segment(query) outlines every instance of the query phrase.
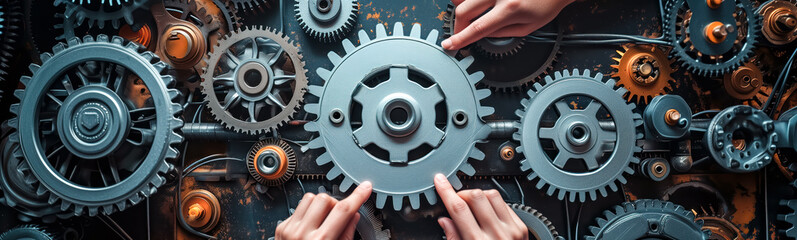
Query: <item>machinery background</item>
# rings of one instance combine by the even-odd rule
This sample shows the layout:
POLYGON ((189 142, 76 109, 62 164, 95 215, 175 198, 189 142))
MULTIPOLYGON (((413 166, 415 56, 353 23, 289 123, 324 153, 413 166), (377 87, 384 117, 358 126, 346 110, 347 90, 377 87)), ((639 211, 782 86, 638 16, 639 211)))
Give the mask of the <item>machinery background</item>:
MULTIPOLYGON (((707 127, 716 112, 737 105, 763 106, 795 46, 793 32, 779 35, 787 39, 772 39, 774 29, 797 27, 797 18, 778 21, 760 17, 723 28, 725 35, 739 33, 738 39, 726 45, 741 56, 694 53, 704 48, 687 46, 682 54, 665 45, 680 38, 689 24, 682 16, 693 14, 668 1, 588 0, 571 3, 552 23, 523 40, 486 39, 448 59, 462 67, 464 78, 478 78, 476 71, 484 72, 481 79, 472 79, 473 91, 466 85, 444 86, 438 75, 426 76, 440 82, 440 93, 450 98, 453 91, 473 93, 478 115, 469 116, 471 123, 479 123, 479 115, 486 116, 481 124, 494 131, 470 143, 476 149, 463 153, 466 164, 453 166, 449 178, 459 178, 463 188, 497 189, 534 231, 536 239, 635 239, 646 236, 674 239, 706 238, 711 239, 789 239, 797 237, 797 196, 793 185, 797 154, 790 148, 764 149, 761 157, 744 163, 716 160, 701 134, 650 130, 657 123, 642 122, 647 110, 661 105, 689 117, 692 127, 713 134, 707 127), (597 174, 603 185, 578 187, 579 180, 560 178, 530 166, 532 147, 519 123, 535 117, 554 123, 565 115, 561 102, 576 116, 592 105, 598 114, 610 116, 584 122, 599 124, 612 121, 617 143, 611 151, 626 154, 613 174, 597 174), (674 222, 626 227, 647 230, 620 236, 603 230, 623 216, 647 223, 668 215, 674 222), (584 87, 603 93, 593 95, 554 89, 577 77, 584 87), (727 63, 729 68, 686 63, 690 57, 727 63), (526 109, 541 103, 528 94, 561 94, 539 108, 526 109), (679 95, 685 104, 669 98, 653 98, 660 94, 679 95), (621 34, 647 37, 643 41, 615 36, 621 34), (677 13, 671 23, 661 18, 673 12, 677 13), (682 30, 669 32, 674 23, 682 30), (480 107, 493 107, 494 114, 480 107)), ((139 204, 62 202, 69 194, 43 188, 26 168, 12 170, 26 172, 31 195, 56 206, 54 212, 19 214, 20 207, 8 207, 8 189, 0 199, 0 228, 2 240, 23 232, 49 233, 40 239, 244 239, 269 239, 280 221, 290 216, 304 192, 325 192, 341 198, 357 178, 357 173, 333 174, 340 159, 323 155, 330 147, 313 145, 313 139, 323 139, 326 132, 310 131, 316 115, 324 115, 318 122, 336 119, 307 109, 322 100, 324 81, 338 77, 315 69, 333 70, 351 50, 397 33, 396 22, 403 22, 402 36, 437 44, 449 34, 453 8, 444 0, 392 1, 333 1, 342 9, 331 25, 307 14, 298 4, 319 4, 315 1, 206 0, 164 1, 166 11, 188 12, 181 21, 194 22, 196 30, 185 24, 181 37, 205 44, 198 52, 170 53, 167 40, 178 35, 159 35, 158 26, 168 18, 154 10, 133 10, 130 18, 86 15, 85 23, 69 23, 69 9, 84 7, 71 1, 26 0, 5 2, 2 18, 0 62, 4 65, 2 110, 19 101, 13 90, 30 88, 18 79, 29 76, 28 63, 42 64, 43 53, 72 36, 119 35, 143 44, 172 66, 163 74, 175 76, 175 84, 165 84, 159 93, 141 74, 148 96, 162 94, 183 106, 182 111, 158 113, 158 120, 171 114, 185 123, 163 146, 151 146, 166 152, 162 157, 169 171, 150 176, 157 191, 149 197, 124 196, 139 204), (228 63, 220 52, 206 53, 219 46, 234 49, 242 61, 269 61, 268 68, 259 71, 283 77, 288 91, 263 92, 224 88, 225 71, 206 71, 228 63), (273 119, 260 119, 247 124, 250 107, 244 106, 227 116, 212 101, 231 101, 231 91, 238 91, 249 102, 265 101, 264 109, 286 112, 273 119), (268 161, 278 161, 283 168, 271 169, 268 161), (201 7, 189 12, 178 3, 201 7), (180 154, 171 157, 169 143, 180 154), (281 105, 270 93, 286 100, 281 105), (179 89, 181 97, 167 92, 179 89)), ((428 204, 427 186, 393 186, 386 190, 375 184, 376 194, 359 212, 365 216, 358 226, 359 239, 440 239, 444 235, 435 220, 446 212, 440 204, 428 204)), ((737 111, 738 115, 793 117, 795 112, 785 112, 797 104, 792 75, 786 74, 782 104, 765 113, 737 111)), ((772 133, 763 121, 752 120, 748 138, 732 136, 731 145, 765 143, 771 139, 753 137, 772 133)), ((388 75, 369 76, 385 83, 397 81, 393 74, 407 74, 407 82, 422 82, 424 71, 391 64, 388 75)), ((3 171, 9 171, 7 159, 20 159, 19 147, 4 142, 3 171)), ((754 1, 734 17, 768 12, 765 1, 754 1)), ((616 167, 618 161, 596 156, 598 166, 616 167)), ((24 129, 13 123, 4 127, 4 138, 24 129)), ((375 58, 390 59, 401 52, 385 48, 375 58)), ((398 171, 377 173, 413 179, 413 172, 398 171)), ((138 4, 139 0, 110 1, 96 4, 138 4)), ((20 118, 13 111, 2 113, 2 120, 20 118)), ((396 157, 390 153, 389 162, 421 161, 396 157)), ((791 1, 772 1, 785 6, 796 7, 791 1)), ((362 92, 378 92, 378 85, 362 92)), ((595 168, 584 158, 588 170, 595 168)), ((435 84, 421 88, 435 90, 435 84)), ((454 156, 449 151, 438 156, 454 156)))

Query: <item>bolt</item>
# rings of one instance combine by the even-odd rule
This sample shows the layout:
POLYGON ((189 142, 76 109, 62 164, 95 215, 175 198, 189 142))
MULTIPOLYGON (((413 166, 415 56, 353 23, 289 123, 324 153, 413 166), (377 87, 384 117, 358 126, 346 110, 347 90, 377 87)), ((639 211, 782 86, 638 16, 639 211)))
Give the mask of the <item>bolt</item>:
POLYGON ((203 217, 205 211, 203 207, 199 204, 197 203, 195 203, 189 207, 188 216, 188 220, 190 221, 194 221, 202 217, 203 217))
POLYGON ((665 112, 665 123, 667 123, 667 125, 674 126, 680 125, 681 114, 675 109, 670 109, 665 112))
POLYGON ((710 8, 715 9, 719 8, 723 2, 723 0, 706 0, 707 4, 710 8))
POLYGON ((88 111, 90 112, 84 112, 82 116, 80 117, 81 121, 81 125, 87 129, 88 130, 92 130, 96 128, 96 127, 100 125, 100 117, 98 112, 92 111, 88 111))
POLYGON ((500 155, 502 159, 508 161, 513 159, 515 155, 515 151, 513 147, 508 145, 503 147, 502 147, 500 151, 500 155))
POLYGON ((174 29, 168 33, 167 41, 166 43, 165 50, 169 57, 176 59, 182 59, 188 57, 193 47, 193 42, 191 38, 189 33, 181 29, 174 29))
POLYGON ((787 33, 797 28, 797 17, 791 14, 785 13, 787 14, 782 14, 777 16, 775 23, 776 30, 779 32, 783 33, 787 33))
POLYGON ((646 76, 644 77, 650 76, 653 71, 653 67, 652 64, 646 62, 638 67, 638 71, 639 71, 641 75, 646 76))

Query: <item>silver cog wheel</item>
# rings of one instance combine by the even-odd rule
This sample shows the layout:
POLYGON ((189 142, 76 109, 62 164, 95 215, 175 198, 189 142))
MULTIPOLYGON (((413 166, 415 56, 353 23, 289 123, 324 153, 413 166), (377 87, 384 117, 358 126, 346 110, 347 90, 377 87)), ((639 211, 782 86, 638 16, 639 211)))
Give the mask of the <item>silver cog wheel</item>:
POLYGON ((695 215, 690 211, 679 205, 670 202, 648 199, 642 199, 632 202, 625 202, 620 205, 615 206, 613 210, 604 211, 604 217, 600 217, 595 220, 599 225, 590 227, 591 234, 585 237, 586 240, 606 239, 623 240, 648 239, 685 239, 704 240, 709 238, 710 230, 702 230, 703 221, 695 221, 695 215))
POLYGON ((206 61, 207 66, 202 75, 202 90, 212 115, 226 127, 233 130, 250 134, 257 134, 273 131, 292 118, 302 101, 308 82, 300 50, 284 35, 267 28, 256 27, 237 31, 221 40, 206 61))
POLYGON ((65 5, 66 9, 65 14, 66 18, 76 18, 75 22, 79 25, 87 21, 90 27, 98 26, 100 28, 104 28, 106 23, 110 22, 113 27, 117 30, 121 25, 121 20, 123 20, 129 25, 133 25, 134 21, 133 12, 138 9, 148 9, 152 0, 130 0, 130 2, 113 6, 100 5, 92 4, 88 6, 74 3, 69 0, 54 0, 54 6, 65 5))
POLYGON ((10 111, 17 116, 9 121, 9 125, 17 131, 9 137, 9 141, 16 142, 21 146, 19 155, 24 155, 40 184, 36 193, 46 197, 51 205, 60 202, 60 209, 79 215, 86 213, 93 217, 101 211, 106 215, 126 208, 153 194, 165 181, 163 175, 174 168, 165 160, 176 158, 179 152, 172 146, 182 143, 182 137, 175 132, 184 123, 174 116, 182 111, 181 105, 175 102, 180 95, 178 91, 167 86, 173 84, 173 77, 162 74, 167 66, 152 53, 143 51, 140 46, 120 38, 101 35, 95 37, 71 38, 67 44, 60 43, 53 47, 53 53, 42 54, 43 65, 31 64, 32 77, 24 76, 20 81, 27 87, 15 93, 21 103, 12 105, 10 111))
POLYGON ((521 169, 525 171, 532 170, 527 179, 532 180, 539 179, 536 188, 543 189, 547 185, 547 194, 551 196, 557 191, 560 200, 569 194, 569 200, 585 202, 588 193, 591 200, 596 200, 598 191, 603 197, 607 196, 606 187, 616 192, 618 187, 615 181, 626 183, 623 173, 633 174, 634 170, 629 164, 640 162, 633 154, 642 151, 634 142, 644 136, 638 128, 642 124, 641 115, 633 112, 635 105, 626 101, 622 96, 628 91, 623 88, 615 88, 615 81, 611 79, 605 80, 602 74, 591 76, 589 70, 584 70, 583 74, 576 69, 572 74, 566 70, 544 78, 544 86, 536 82, 528 92, 530 99, 524 99, 521 103, 525 109, 516 112, 520 118, 521 128, 512 137, 521 143, 516 150, 525 154, 526 159, 521 161, 521 169), (592 98, 584 109, 572 109, 563 99, 574 96, 592 98), (541 143, 542 139, 551 140, 558 151, 553 157, 541 143), (551 116, 554 108, 559 116, 553 126, 545 126, 542 121, 547 120, 544 116, 551 116), (587 169, 571 170, 567 162, 581 160, 587 169), (598 118, 601 113, 610 114, 610 119, 598 118), (603 154, 607 149, 613 153, 604 160, 603 154), (605 123, 614 124, 614 129, 605 127, 605 123))
POLYGON ((537 240, 564 240, 554 228, 551 222, 537 210, 522 204, 514 203, 509 205, 514 212, 528 228, 531 237, 537 240))
POLYGON ((341 1, 333 0, 296 0, 295 7, 296 18, 303 30, 312 37, 323 42, 331 42, 340 40, 347 33, 353 28, 357 19, 357 14, 359 6, 357 0, 345 0, 341 1))
POLYGON ((469 74, 466 69, 474 60, 470 57, 458 61, 437 45, 438 32, 433 29, 425 39, 421 38, 421 25, 414 24, 409 36, 405 36, 403 25, 397 21, 392 36, 388 36, 384 25, 376 24, 376 39, 371 39, 364 29, 358 33, 360 46, 356 47, 350 40, 343 40, 342 45, 347 55, 341 57, 332 51, 327 55, 335 67, 331 70, 320 68, 316 71, 325 81, 324 86, 309 86, 309 93, 319 97, 319 103, 305 104, 305 111, 319 116, 316 120, 305 125, 305 131, 318 132, 319 136, 301 149, 327 149, 316 160, 317 165, 334 164, 325 177, 331 180, 342 176, 341 191, 347 191, 353 184, 368 180, 373 182, 377 208, 382 209, 390 196, 395 211, 401 210, 406 197, 413 209, 418 209, 421 203, 420 196, 425 195, 429 204, 436 204, 437 198, 433 185, 433 176, 439 172, 447 176, 455 188, 461 188, 462 184, 456 175, 459 170, 468 175, 475 175, 475 169, 466 161, 471 158, 481 161, 485 154, 474 147, 475 143, 485 138, 491 130, 481 119, 495 111, 490 107, 481 106, 479 101, 491 95, 489 89, 476 90, 475 86, 484 75, 480 72, 469 74), (440 100, 445 111, 430 112, 428 107, 417 106, 421 99, 440 100), (388 151, 380 144, 392 139, 391 148, 406 150, 422 142, 428 147, 416 148, 409 152, 388 151), (357 133, 373 123, 380 127, 369 126, 371 136, 364 136, 357 133), (386 88, 394 84, 411 87, 411 89, 386 88), (405 115, 390 116, 397 109, 405 115), (378 102, 359 101, 377 98, 381 94, 378 102), (442 98, 412 94, 436 95, 435 90, 442 98), (363 109, 353 108, 354 104, 361 104, 363 109), (374 142, 363 149, 365 142, 374 142), (470 147, 470 151, 461 151, 465 147, 470 147), (363 121, 354 120, 359 115, 363 121), (434 126, 438 122, 445 126, 434 126))

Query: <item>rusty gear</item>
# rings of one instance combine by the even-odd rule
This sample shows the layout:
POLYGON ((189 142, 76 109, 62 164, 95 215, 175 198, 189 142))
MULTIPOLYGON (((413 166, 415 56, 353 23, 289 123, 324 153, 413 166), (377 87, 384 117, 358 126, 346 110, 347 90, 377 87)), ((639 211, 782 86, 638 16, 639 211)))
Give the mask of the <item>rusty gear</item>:
POLYGON ((281 185, 291 178, 295 170, 297 162, 294 150, 289 146, 287 142, 280 139, 272 138, 257 142, 252 148, 247 156, 247 168, 251 176, 258 182, 266 186, 276 186, 281 185))
POLYGON ((765 38, 771 43, 777 45, 784 45, 793 42, 797 37, 797 5, 795 5, 794 1, 784 0, 775 0, 773 1, 768 1, 759 8, 759 14, 763 17, 762 22, 762 32, 765 38))
POLYGON ((660 48, 654 45, 640 45, 628 44, 623 46, 623 51, 618 50, 619 58, 613 58, 618 64, 610 66, 617 71, 610 76, 617 79, 617 85, 625 88, 629 91, 623 96, 628 100, 634 102, 648 104, 653 97, 658 95, 662 95, 672 90, 672 85, 675 81, 672 76, 673 70, 671 60, 667 58, 667 53, 660 48))
POLYGON ((764 78, 760 68, 753 63, 748 62, 743 65, 732 72, 724 75, 723 84, 727 94, 736 99, 741 100, 749 100, 754 99, 762 88, 764 83, 764 78))

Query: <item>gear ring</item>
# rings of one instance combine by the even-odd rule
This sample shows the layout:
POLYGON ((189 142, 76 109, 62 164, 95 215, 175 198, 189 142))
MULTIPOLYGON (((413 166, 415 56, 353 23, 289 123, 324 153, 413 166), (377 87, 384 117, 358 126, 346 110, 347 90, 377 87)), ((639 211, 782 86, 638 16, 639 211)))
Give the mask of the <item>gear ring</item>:
POLYGON ((604 211, 604 217, 600 217, 595 220, 599 225, 590 227, 591 235, 585 236, 585 240, 608 239, 624 240, 653 238, 658 239, 708 239, 710 232, 702 230, 703 221, 695 221, 695 217, 692 212, 679 205, 670 202, 647 199, 642 199, 632 202, 625 202, 620 205, 615 206, 613 211, 611 210, 604 211))
POLYGON ((725 169, 736 172, 750 172, 759 170, 770 163, 775 153, 779 135, 775 132, 773 120, 760 110, 747 105, 738 105, 722 110, 712 119, 707 128, 704 138, 708 149, 713 159, 725 169))
POLYGON ((334 1, 330 0, 296 0, 295 7, 296 18, 300 26, 307 34, 316 39, 323 42, 332 42, 340 40, 354 27, 357 20, 357 15, 359 7, 357 0, 334 1))
POLYGON ((667 58, 667 54, 657 46, 653 45, 637 45, 630 44, 622 46, 624 51, 616 51, 621 57, 612 59, 617 61, 617 65, 610 66, 618 71, 610 76, 616 78, 618 86, 626 88, 628 92, 625 96, 628 100, 646 104, 654 97, 658 95, 662 95, 672 90, 672 85, 675 81, 671 74, 675 71, 671 68, 672 61, 667 58))
POLYGON ((247 168, 251 176, 258 182, 266 186, 278 186, 283 184, 292 177, 296 167, 296 157, 293 149, 289 146, 287 142, 280 139, 271 138, 257 142, 252 148, 247 156, 247 168))
MULTIPOLYGON (((436 173, 443 173, 457 190, 462 184, 455 173, 461 171, 468 175, 475 175, 475 169, 466 161, 470 158, 480 160, 484 158, 484 153, 474 147, 475 142, 486 137, 491 130, 480 118, 493 113, 493 108, 480 106, 479 101, 491 95, 488 89, 475 90, 475 85, 484 75, 480 73, 469 74, 466 70, 474 59, 470 57, 459 60, 448 54, 437 44, 438 33, 433 29, 425 39, 421 38, 421 25, 413 25, 409 35, 405 36, 403 24, 396 22, 391 37, 381 23, 376 25, 376 38, 371 39, 364 29, 358 34, 361 45, 357 47, 347 39, 342 42, 346 55, 341 57, 332 51, 327 55, 335 67, 331 70, 320 68, 316 71, 325 81, 324 86, 309 86, 309 93, 319 97, 319 103, 305 104, 305 111, 319 116, 316 120, 305 125, 305 130, 319 133, 320 137, 303 146, 302 150, 325 148, 326 152, 320 155, 315 162, 320 166, 330 163, 334 165, 326 174, 327 179, 332 180, 342 176, 341 190, 346 192, 353 184, 365 181, 373 181, 377 209, 383 209, 387 200, 391 196, 394 210, 401 210, 406 197, 414 210, 421 206, 421 195, 425 195, 428 203, 432 205, 438 202, 432 179, 436 173), (414 159, 402 154, 400 163, 391 164, 388 159, 378 157, 366 149, 362 149, 354 132, 357 128, 355 116, 362 114, 361 119, 374 119, 385 112, 364 109, 380 109, 369 106, 380 102, 363 103, 362 111, 352 108, 352 98, 363 85, 382 91, 382 100, 398 99, 408 110, 417 107, 410 99, 424 97, 397 91, 402 89, 385 89, 378 86, 392 81, 414 83, 431 92, 438 86, 444 100, 446 111, 437 111, 431 116, 424 110, 418 110, 424 118, 412 120, 405 116, 405 123, 412 125, 419 120, 417 131, 405 131, 399 126, 400 133, 393 135, 391 130, 382 128, 373 133, 378 138, 392 138, 400 148, 405 143, 414 144, 415 138, 427 139, 428 119, 445 122, 445 137, 414 159), (377 86, 368 86, 374 73, 394 72, 387 81, 377 81, 377 86), (404 74, 410 71, 411 75, 425 80, 408 80, 404 74), (472 147, 469 151, 461 151, 463 146, 472 147)), ((389 121, 399 119, 389 116, 389 121)), ((397 125, 405 126, 397 120, 397 125)))
POLYGON ((531 99, 524 99, 521 103, 525 109, 515 112, 520 118, 520 129, 512 137, 521 143, 515 151, 525 153, 526 159, 521 161, 521 171, 532 171, 528 176, 529 180, 540 179, 536 186, 540 190, 547 186, 547 194, 551 196, 558 190, 558 199, 564 199, 568 193, 570 202, 578 200, 584 202, 588 193, 591 200, 596 200, 598 191, 603 197, 607 196, 606 188, 617 191, 616 181, 626 183, 623 173, 633 174, 634 170, 629 164, 638 164, 640 160, 633 155, 642 149, 636 146, 636 141, 644 136, 638 128, 642 123, 641 116, 634 112, 635 104, 626 102, 622 96, 627 91, 623 88, 615 88, 615 81, 611 79, 604 82, 603 75, 599 73, 592 78, 588 69, 582 73, 574 69, 572 74, 566 70, 544 78, 544 86, 537 82, 528 93, 531 99), (583 110, 572 109, 565 103, 563 97, 586 96, 592 99, 583 110), (543 115, 539 111, 550 107, 555 108, 560 114, 553 127, 542 127, 543 115), (565 168, 571 159, 581 159, 587 167, 587 171, 575 172, 565 168), (540 143, 541 139, 551 139, 559 150, 555 157, 549 155, 540 143), (612 129, 604 129, 604 120, 599 120, 597 116, 604 109, 612 117, 611 121, 616 127, 612 129), (612 155, 601 163, 603 153, 610 144, 615 143, 611 148, 612 155))
POLYGON ((9 125, 18 131, 10 136, 10 141, 19 142, 21 147, 19 155, 24 155, 30 165, 32 171, 40 183, 37 193, 49 197, 50 204, 60 201, 61 210, 72 210, 76 216, 83 214, 87 207, 89 216, 97 215, 100 209, 107 215, 135 204, 154 193, 166 181, 162 175, 174 168, 165 160, 175 158, 179 154, 172 146, 182 142, 182 137, 175 132, 184 123, 173 116, 182 111, 181 104, 174 103, 180 95, 176 89, 166 88, 174 82, 171 76, 161 74, 168 65, 158 61, 153 53, 141 51, 140 46, 118 37, 99 35, 96 39, 90 36, 70 39, 67 45, 62 43, 53 47, 53 54, 47 53, 42 55, 42 66, 31 64, 32 77, 22 77, 21 82, 27 86, 24 90, 18 90, 16 94, 21 103, 12 105, 10 111, 17 116, 9 121, 9 125), (140 100, 131 98, 140 92, 146 92, 140 100), (137 84, 145 86, 144 90, 139 91, 137 84), (125 75, 125 68, 134 75, 125 75), (96 168, 90 168, 91 163, 96 163, 96 168), (70 161, 75 158, 83 159, 79 161, 70 161), (53 104, 42 104, 45 100, 53 104), (120 95, 124 96, 126 101, 122 101, 120 95), (41 124, 21 124, 33 122, 41 124), (122 152, 123 156, 115 155, 122 152))
POLYGON ((560 236, 550 221, 539 212, 531 207, 516 203, 508 204, 514 212, 528 228, 530 236, 537 240, 563 240, 564 238, 560 236))
POLYGON ((105 27, 106 22, 111 22, 111 25, 117 30, 122 25, 120 20, 124 20, 129 25, 133 25, 134 21, 133 12, 139 9, 147 9, 153 1, 151 0, 131 0, 130 2, 106 9, 105 5, 99 4, 99 7, 94 4, 87 6, 74 3, 69 0, 54 0, 54 6, 65 5, 66 9, 65 14, 66 18, 76 18, 75 22, 79 25, 84 23, 87 19, 90 27, 98 26, 101 29, 105 27))
MULTIPOLYGON (((706 19, 717 14, 692 14, 693 9, 689 9, 685 3, 691 1, 700 2, 697 0, 671 0, 667 3, 665 21, 665 37, 672 43, 673 49, 671 55, 680 61, 687 70, 703 76, 712 77, 724 74, 740 66, 751 57, 759 30, 759 15, 754 11, 752 3, 748 0, 734 0, 733 10, 723 5, 718 11, 731 12, 723 15, 723 19, 706 19), (696 24, 695 19, 704 22, 717 20, 711 23, 726 22, 732 19, 735 24, 730 28, 734 28, 738 36, 729 33, 722 41, 712 44, 702 36, 690 36, 690 29, 699 29, 702 24, 696 24), (735 17, 744 18, 743 22, 735 17)), ((704 1, 694 5, 699 6, 698 10, 702 11, 708 8, 704 1)))
POLYGON ((206 60, 207 67, 202 75, 202 90, 212 115, 227 128, 240 132, 255 134, 272 131, 291 119, 301 103, 308 82, 300 50, 284 35, 268 28, 257 27, 234 32, 226 38, 221 40, 206 60), (291 94, 286 98, 284 93, 291 94))

